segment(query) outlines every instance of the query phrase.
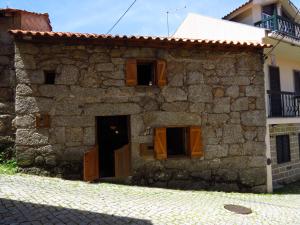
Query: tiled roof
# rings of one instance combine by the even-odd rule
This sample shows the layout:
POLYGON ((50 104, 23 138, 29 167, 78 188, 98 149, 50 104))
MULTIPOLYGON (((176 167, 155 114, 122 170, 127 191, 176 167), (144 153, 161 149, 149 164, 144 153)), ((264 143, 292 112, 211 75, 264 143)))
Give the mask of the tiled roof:
POLYGON ((58 32, 42 32, 36 31, 14 30, 8 31, 17 38, 22 37, 25 39, 37 39, 58 40, 62 40, 66 41, 69 40, 94 41, 92 40, 121 42, 123 41, 127 43, 149 43, 156 44, 162 46, 165 44, 170 44, 179 45, 183 44, 198 45, 207 45, 235 47, 251 47, 262 48, 271 47, 271 45, 262 43, 243 41, 237 41, 215 40, 187 39, 183 38, 162 37, 150 36, 123 36, 115 35, 117 36, 99 34, 85 33, 58 32))
POLYGON ((229 13, 222 18, 223 19, 225 19, 233 13, 237 11, 247 5, 253 2, 253 0, 249 0, 243 4, 229 13))
POLYGON ((35 15, 44 16, 47 18, 47 21, 50 28, 51 31, 52 29, 51 22, 49 16, 49 14, 47 13, 40 13, 32 12, 24 10, 17 9, 11 8, 0 8, 0 12, 14 13, 18 13, 22 14, 23 13, 35 15))
POLYGON ((24 13, 28 13, 38 15, 44 15, 49 16, 48 13, 40 13, 32 12, 24 10, 17 9, 11 8, 0 8, 0 11, 3 12, 9 12, 13 13, 15 12, 24 13))

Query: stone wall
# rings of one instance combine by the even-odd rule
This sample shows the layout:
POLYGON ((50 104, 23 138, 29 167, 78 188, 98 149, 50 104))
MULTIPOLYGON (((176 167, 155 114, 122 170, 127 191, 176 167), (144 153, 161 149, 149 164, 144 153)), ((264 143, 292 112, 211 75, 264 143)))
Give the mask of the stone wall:
POLYGON ((15 74, 13 66, 14 52, 14 48, 12 40, 8 33, 6 29, 10 26, 10 21, 2 19, 1 17, 0 22, 1 26, 0 27, 0 153, 2 149, 3 151, 2 147, 7 146, 10 142, 13 146, 15 130, 12 125, 12 121, 15 116, 14 111, 14 99, 15 91, 14 93, 15 81, 15 74))
POLYGON ((82 176, 82 154, 95 144, 95 116, 130 115, 131 137, 132 173, 131 182, 135 184, 168 187, 193 188, 210 188, 246 191, 266 191, 265 126, 264 77, 260 50, 220 50, 216 48, 174 49, 169 50, 149 48, 137 48, 52 44, 32 44, 18 41, 16 45, 16 75, 17 79, 16 96, 16 140, 18 163, 26 172, 63 176, 72 175, 73 178, 82 176), (153 144, 153 127, 170 126, 185 126, 198 125, 202 127, 204 150, 204 157, 200 159, 181 158, 158 161, 151 155, 146 157, 140 155, 140 143, 153 144), (167 61, 167 74, 168 84, 164 87, 129 87, 125 85, 125 63, 127 58, 150 59, 163 59, 167 61), (35 129, 35 117, 36 113, 49 113, 51 122, 50 129, 35 129), (43 70, 55 70, 57 74, 56 85, 44 85, 43 70), (150 127, 151 133, 144 132, 150 127))
POLYGON ((272 167, 272 171, 273 185, 275 189, 283 185, 294 182, 300 179, 300 151, 299 147, 300 145, 298 137, 300 133, 300 124, 279 124, 277 125, 270 125, 269 130, 270 128, 270 145, 271 151, 272 167), (277 162, 276 139, 277 135, 289 135, 290 145, 291 161, 286 163, 278 164, 277 162))

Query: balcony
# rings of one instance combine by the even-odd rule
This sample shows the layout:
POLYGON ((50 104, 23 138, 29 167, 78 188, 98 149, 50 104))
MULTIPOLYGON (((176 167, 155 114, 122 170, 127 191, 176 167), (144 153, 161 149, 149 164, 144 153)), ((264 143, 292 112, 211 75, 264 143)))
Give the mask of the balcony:
POLYGON ((269 118, 280 117, 300 117, 300 93, 290 92, 272 91, 268 90, 267 92, 268 98, 268 103, 269 107, 268 116, 269 118))
POLYGON ((283 17, 276 15, 272 15, 274 16, 269 16, 266 18, 254 24, 255 26, 268 29, 276 32, 282 35, 284 35, 294 39, 300 40, 300 25, 290 20, 283 17))

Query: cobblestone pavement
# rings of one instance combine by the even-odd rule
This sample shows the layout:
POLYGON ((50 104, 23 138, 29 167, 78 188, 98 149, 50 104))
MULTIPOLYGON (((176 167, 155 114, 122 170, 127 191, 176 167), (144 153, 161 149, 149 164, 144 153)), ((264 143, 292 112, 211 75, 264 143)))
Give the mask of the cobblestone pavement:
POLYGON ((211 224, 218 225, 227 224, 231 225, 240 224, 285 224, 300 224, 300 194, 265 195, 230 193, 198 191, 184 191, 137 187, 108 184, 89 184, 77 181, 67 181, 55 178, 49 178, 25 175, 0 175, 0 224, 125 224, 171 224, 211 224), (252 209, 253 213, 249 215, 238 215, 224 209, 224 204, 239 204, 252 209))

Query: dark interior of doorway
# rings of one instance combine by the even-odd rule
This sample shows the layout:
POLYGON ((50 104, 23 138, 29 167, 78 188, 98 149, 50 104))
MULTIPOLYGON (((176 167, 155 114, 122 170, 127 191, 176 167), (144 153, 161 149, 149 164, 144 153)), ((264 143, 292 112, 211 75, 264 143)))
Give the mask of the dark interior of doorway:
POLYGON ((97 117, 96 122, 97 120, 97 137, 99 148, 99 173, 101 178, 110 177, 114 177, 115 175, 114 151, 120 148, 129 143, 128 133, 128 116, 106 116, 102 117, 97 117))

